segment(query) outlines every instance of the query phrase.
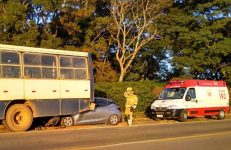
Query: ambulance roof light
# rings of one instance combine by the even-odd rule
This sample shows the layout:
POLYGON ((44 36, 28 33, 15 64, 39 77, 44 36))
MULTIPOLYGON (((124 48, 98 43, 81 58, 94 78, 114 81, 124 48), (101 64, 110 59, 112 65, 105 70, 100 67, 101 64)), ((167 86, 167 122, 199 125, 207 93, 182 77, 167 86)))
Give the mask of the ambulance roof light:
POLYGON ((181 82, 179 83, 184 84, 185 81, 181 81, 183 80, 177 82, 181 82))

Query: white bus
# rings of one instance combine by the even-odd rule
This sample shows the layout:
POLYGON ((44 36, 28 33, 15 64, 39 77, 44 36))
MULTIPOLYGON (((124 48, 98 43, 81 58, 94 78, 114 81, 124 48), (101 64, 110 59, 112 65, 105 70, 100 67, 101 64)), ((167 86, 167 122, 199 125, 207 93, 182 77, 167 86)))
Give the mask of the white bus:
POLYGON ((0 119, 7 128, 12 131, 25 131, 29 129, 34 119, 32 118, 52 116, 63 116, 77 113, 89 109, 90 103, 93 99, 93 77, 92 62, 90 54, 86 52, 80 52, 70 51, 51 49, 37 48, 18 46, 6 45, 0 44, 0 119))

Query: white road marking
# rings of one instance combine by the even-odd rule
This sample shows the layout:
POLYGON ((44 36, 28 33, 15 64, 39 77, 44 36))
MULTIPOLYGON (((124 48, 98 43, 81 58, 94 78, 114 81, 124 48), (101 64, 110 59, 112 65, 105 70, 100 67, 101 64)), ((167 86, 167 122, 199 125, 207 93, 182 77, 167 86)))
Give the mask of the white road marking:
POLYGON ((150 140, 138 141, 132 142, 128 142, 113 144, 97 146, 87 147, 83 148, 79 147, 73 147, 58 149, 61 150, 82 150, 91 149, 104 148, 108 148, 118 146, 128 145, 137 144, 148 143, 155 142, 172 141, 184 139, 195 138, 202 137, 215 136, 222 135, 231 134, 231 131, 227 132, 218 132, 206 134, 202 134, 201 136, 201 134, 188 136, 178 137, 170 138, 160 139, 150 140))

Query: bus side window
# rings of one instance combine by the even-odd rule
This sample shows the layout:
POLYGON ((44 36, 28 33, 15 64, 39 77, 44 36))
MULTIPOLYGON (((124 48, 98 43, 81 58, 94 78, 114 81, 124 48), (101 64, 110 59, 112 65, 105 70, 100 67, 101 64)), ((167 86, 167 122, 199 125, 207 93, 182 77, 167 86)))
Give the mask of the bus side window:
POLYGON ((74 79, 73 69, 60 69, 61 80, 62 79, 74 79))
POLYGON ((13 52, 1 52, 0 57, 1 57, 0 59, 1 73, 1 77, 6 78, 19 78, 21 75, 20 68, 19 53, 13 52))
POLYGON ((31 78, 32 76, 32 74, 29 68, 24 68, 24 76, 27 78, 31 78))
POLYGON ((20 67, 14 66, 2 66, 3 77, 6 78, 19 78, 20 76, 20 67))
POLYGON ((86 69, 76 69, 75 72, 75 79, 87 79, 87 73, 86 69))
POLYGON ((43 55, 41 56, 42 64, 42 74, 43 78, 48 79, 56 79, 57 77, 57 68, 56 57, 52 55, 43 55))
POLYGON ((74 63, 73 67, 75 68, 75 79, 87 79, 87 66, 86 59, 82 57, 74 57, 73 60, 73 65, 74 63))
POLYGON ((73 65, 74 63, 73 67, 78 68, 86 68, 86 59, 84 58, 78 57, 74 57, 73 60, 73 65))
POLYGON ((25 78, 41 78, 41 68, 39 67, 25 67, 24 70, 24 74, 25 78))
POLYGON ((74 79, 73 65, 72 58, 73 57, 65 56, 64 57, 60 57, 59 61, 60 65, 60 78, 63 79, 74 79))
POLYGON ((24 63, 24 77, 27 78, 41 78, 41 58, 40 54, 33 54, 27 53, 23 55, 24 63))
POLYGON ((41 65, 41 61, 40 56, 39 54, 33 54, 28 53, 24 54, 24 58, 23 56, 24 60, 24 65, 36 66, 40 66, 41 65))

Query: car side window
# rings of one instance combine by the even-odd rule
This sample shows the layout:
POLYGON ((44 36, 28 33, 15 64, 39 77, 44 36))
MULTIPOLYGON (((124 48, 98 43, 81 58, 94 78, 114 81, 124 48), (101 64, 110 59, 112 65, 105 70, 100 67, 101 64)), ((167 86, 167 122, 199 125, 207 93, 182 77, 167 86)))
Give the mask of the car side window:
POLYGON ((106 101, 102 99, 97 99, 95 100, 96 104, 96 107, 103 107, 108 105, 107 101, 106 101))
POLYGON ((191 88, 186 92, 188 93, 185 95, 189 95, 192 99, 196 98, 196 93, 195 88, 191 88))

